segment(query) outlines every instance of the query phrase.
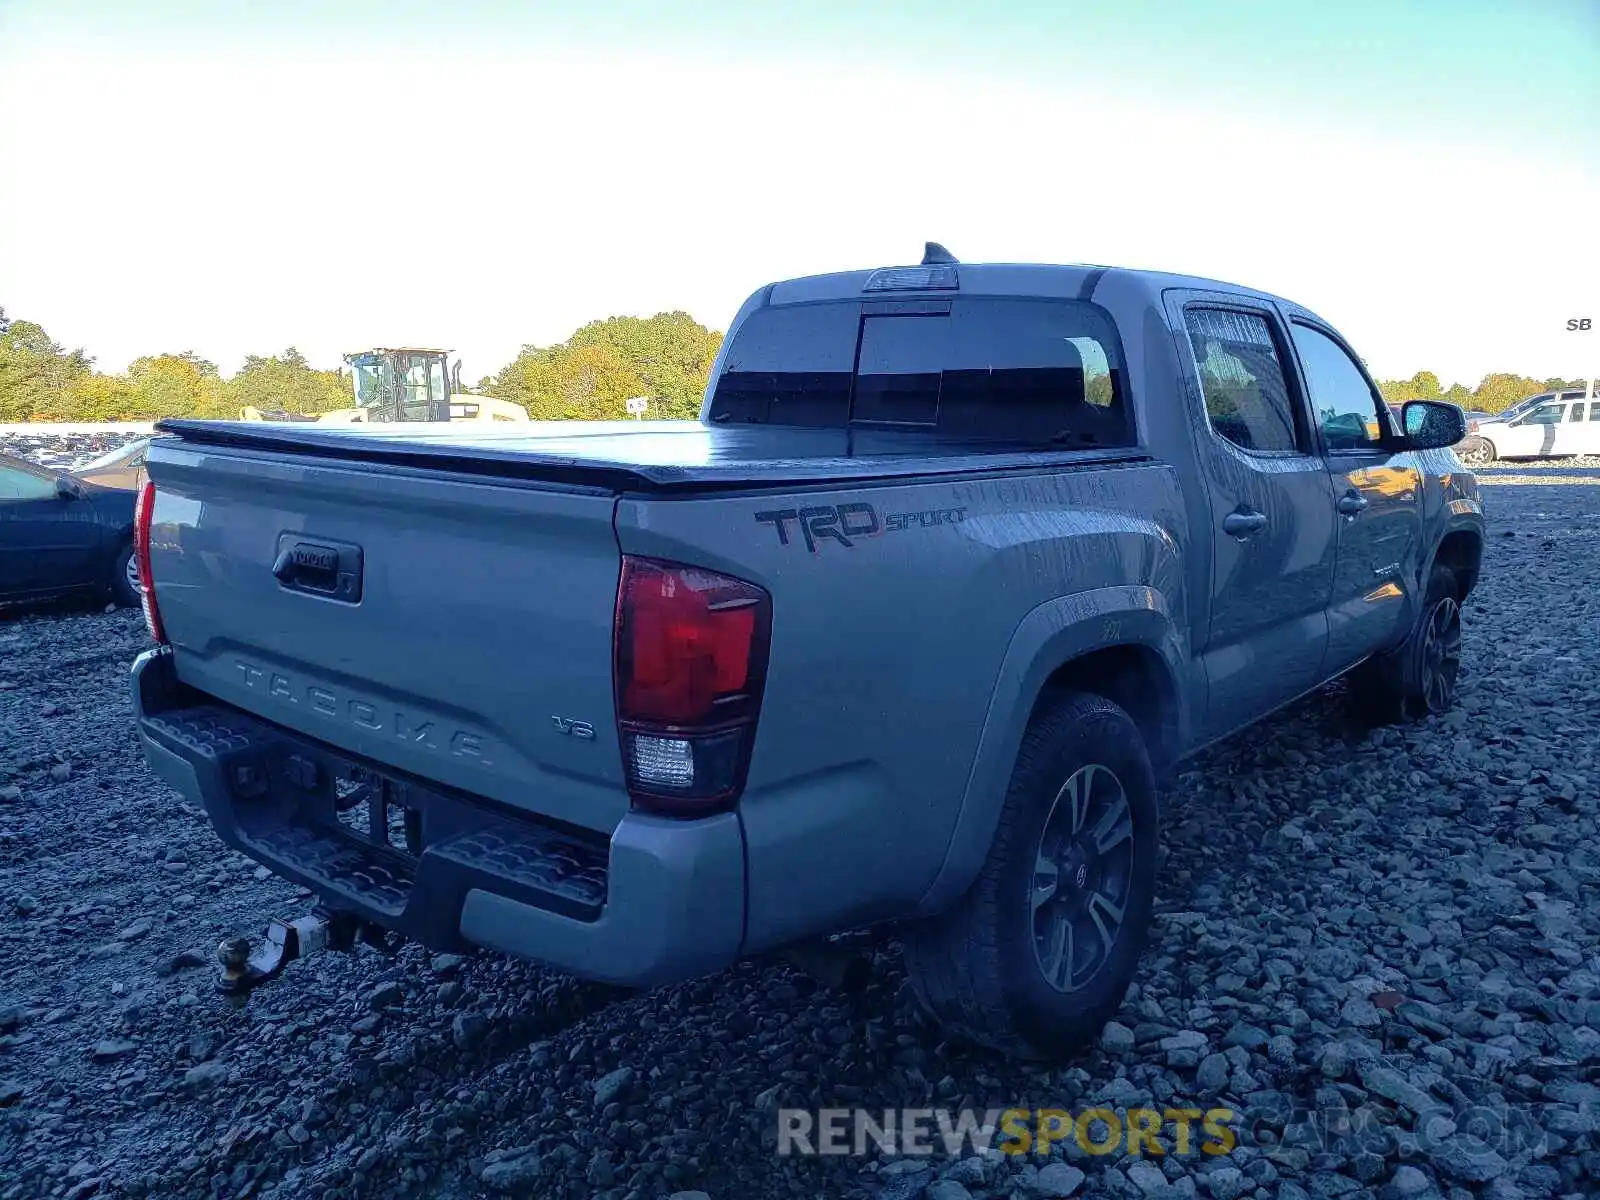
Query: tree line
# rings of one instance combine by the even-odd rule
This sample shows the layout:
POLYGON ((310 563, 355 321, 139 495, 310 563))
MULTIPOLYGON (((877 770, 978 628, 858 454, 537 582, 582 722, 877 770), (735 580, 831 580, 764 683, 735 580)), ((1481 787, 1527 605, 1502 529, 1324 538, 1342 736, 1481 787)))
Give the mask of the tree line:
POLYGON ((1457 405, 1465 410, 1497 413, 1527 397, 1551 390, 1585 386, 1585 381, 1554 377, 1542 379, 1510 373, 1492 373, 1483 377, 1474 389, 1457 383, 1445 389, 1436 373, 1420 370, 1408 380, 1379 380, 1379 388, 1385 400, 1394 405, 1418 399, 1443 400, 1457 405))
MULTIPOLYGON (((65 349, 37 322, 7 318, 0 308, 0 423, 43 421, 94 422, 152 420, 175 415, 236 420, 246 406, 312 416, 355 404, 349 371, 315 369, 294 346, 272 355, 250 355, 235 374, 223 379, 217 365, 189 351, 140 357, 123 374, 97 371, 85 349, 65 349)), ((693 418, 698 414, 704 385, 723 337, 680 311, 645 317, 614 317, 586 324, 565 341, 551 346, 527 345, 497 373, 482 378, 474 391, 522 404, 534 419, 625 419, 628 398, 648 397, 652 418, 693 418)))
MULTIPOLYGON (((83 348, 69 350, 52 340, 41 324, 20 318, 9 321, 0 307, 0 423, 39 421, 100 422, 186 416, 235 419, 245 407, 315 415, 354 404, 348 371, 315 369, 293 346, 277 354, 248 356, 238 371, 224 380, 215 364, 189 351, 140 357, 123 373, 100 372, 83 348)), ((705 382, 723 337, 683 312, 666 312, 647 318, 620 316, 589 322, 561 343, 548 346, 525 345, 510 363, 480 380, 475 390, 523 405, 534 419, 604 420, 625 418, 628 398, 648 397, 650 417, 693 419, 698 413, 705 382)), ((1582 386, 1581 382, 1492 372, 1470 388, 1458 382, 1445 389, 1436 373, 1421 370, 1408 379, 1379 381, 1382 396, 1392 404, 1414 399, 1443 399, 1469 410, 1499 412, 1524 397, 1563 386, 1582 386)))

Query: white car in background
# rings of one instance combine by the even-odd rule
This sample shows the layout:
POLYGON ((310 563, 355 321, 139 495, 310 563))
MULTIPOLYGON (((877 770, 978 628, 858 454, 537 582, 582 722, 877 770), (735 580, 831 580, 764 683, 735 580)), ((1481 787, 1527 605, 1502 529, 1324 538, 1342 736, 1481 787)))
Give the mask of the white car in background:
POLYGON ((1600 393, 1592 381, 1588 388, 1554 392, 1531 398, 1498 417, 1468 422, 1468 436, 1456 448, 1457 455, 1468 465, 1481 466, 1502 459, 1527 459, 1591 455, 1600 457, 1600 393))

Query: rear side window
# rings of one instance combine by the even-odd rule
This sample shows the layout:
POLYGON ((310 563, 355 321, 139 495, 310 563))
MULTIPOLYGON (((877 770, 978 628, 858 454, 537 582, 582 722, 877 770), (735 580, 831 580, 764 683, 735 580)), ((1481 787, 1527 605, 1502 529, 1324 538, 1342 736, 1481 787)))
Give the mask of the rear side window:
POLYGON ((1600 401, 1590 403, 1588 413, 1588 420, 1591 422, 1600 422, 1600 401))
POLYGON ((1299 450, 1292 403, 1278 346, 1269 323, 1262 315, 1219 309, 1189 308, 1185 313, 1186 326, 1197 363, 1208 420, 1217 434, 1245 450, 1257 452, 1279 452, 1299 450))
POLYGON ((931 312, 879 312, 854 302, 759 310, 742 325, 730 346, 711 406, 711 419, 818 427, 856 427, 921 430, 963 440, 1088 447, 1131 445, 1135 438, 1118 343, 1110 318, 1095 305, 1066 301, 960 298, 931 312))

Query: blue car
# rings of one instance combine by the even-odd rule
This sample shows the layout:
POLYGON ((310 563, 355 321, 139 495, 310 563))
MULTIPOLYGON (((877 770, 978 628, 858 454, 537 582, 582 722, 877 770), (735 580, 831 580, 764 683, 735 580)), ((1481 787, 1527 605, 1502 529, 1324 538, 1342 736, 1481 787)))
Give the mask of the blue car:
POLYGON ((139 604, 138 573, 131 551, 136 492, 128 489, 94 486, 69 473, 58 473, 13 456, 0 454, 0 603, 41 600, 77 594, 99 594, 127 607, 139 604))

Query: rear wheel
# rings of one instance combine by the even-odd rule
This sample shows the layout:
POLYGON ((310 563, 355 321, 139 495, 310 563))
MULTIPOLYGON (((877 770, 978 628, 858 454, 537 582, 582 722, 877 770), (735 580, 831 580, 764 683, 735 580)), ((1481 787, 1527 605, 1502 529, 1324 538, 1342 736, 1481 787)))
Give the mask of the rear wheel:
POLYGON ((1483 437, 1469 437, 1457 446, 1457 455, 1467 465, 1482 466, 1494 463, 1497 458, 1497 452, 1493 444, 1483 437))
POLYGON ((1357 671, 1352 681, 1356 700, 1364 716, 1377 723, 1397 723, 1418 720, 1447 710, 1454 701, 1460 669, 1462 637, 1460 588, 1453 572, 1443 565, 1433 566, 1419 616, 1405 642, 1395 650, 1370 661, 1357 671))
POLYGON ((113 600, 117 605, 125 607, 137 607, 140 603, 140 588, 137 561, 133 553, 133 547, 130 543, 122 547, 115 559, 110 588, 113 600))
POLYGON ((1097 695, 1069 694, 1048 702, 1033 718, 1025 734, 988 858, 970 890, 951 910, 908 929, 904 942, 912 983, 923 1005, 950 1033, 1019 1057, 1048 1060, 1064 1058, 1093 1040, 1123 1000, 1147 936, 1154 893, 1158 815, 1152 768, 1139 728, 1121 708, 1097 695))

